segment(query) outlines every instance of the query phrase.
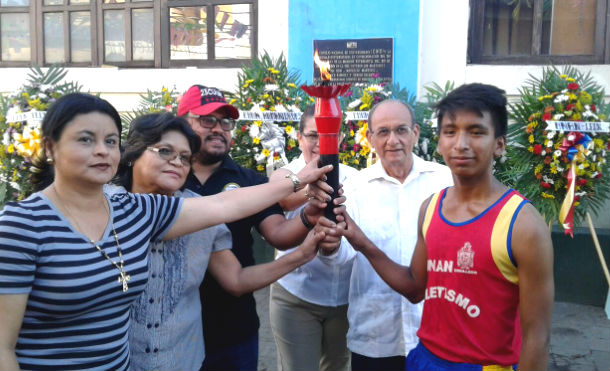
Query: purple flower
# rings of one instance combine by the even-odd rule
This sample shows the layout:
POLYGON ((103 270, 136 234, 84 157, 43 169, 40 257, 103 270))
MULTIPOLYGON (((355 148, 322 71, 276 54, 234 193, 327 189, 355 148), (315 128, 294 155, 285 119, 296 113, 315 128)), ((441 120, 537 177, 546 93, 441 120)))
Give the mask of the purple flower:
POLYGON ((353 91, 350 90, 343 95, 345 97, 349 97, 353 95, 353 91))
POLYGON ((379 78, 380 76, 380 74, 378 73, 374 73, 372 76, 372 78, 379 78))

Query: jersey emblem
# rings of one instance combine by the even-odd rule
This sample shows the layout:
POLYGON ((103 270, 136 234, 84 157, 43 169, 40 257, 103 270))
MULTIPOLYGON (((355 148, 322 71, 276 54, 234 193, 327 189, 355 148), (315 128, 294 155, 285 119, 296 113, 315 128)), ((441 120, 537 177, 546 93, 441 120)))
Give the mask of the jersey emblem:
POLYGON ((474 257, 475 253, 472 249, 471 243, 466 242, 463 247, 458 250, 457 255, 457 266, 465 273, 469 273, 470 269, 474 267, 474 257))
POLYGON ((236 183, 232 182, 230 183, 229 183, 224 186, 222 191, 229 191, 231 190, 240 188, 240 186, 236 183))

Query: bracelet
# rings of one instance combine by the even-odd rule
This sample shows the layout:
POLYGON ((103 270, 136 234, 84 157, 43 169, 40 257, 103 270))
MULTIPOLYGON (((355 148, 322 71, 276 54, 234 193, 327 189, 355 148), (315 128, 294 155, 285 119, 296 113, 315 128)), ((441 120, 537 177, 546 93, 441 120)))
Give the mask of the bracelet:
POLYGON ((310 230, 313 229, 314 225, 313 225, 308 221, 306 216, 305 213, 305 207, 302 207, 300 213, 300 217, 303 224, 306 228, 310 230))
POLYGON ((300 180, 294 173, 290 173, 286 175, 285 178, 290 179, 293 183, 293 192, 298 192, 296 191, 300 190, 301 184, 300 180))

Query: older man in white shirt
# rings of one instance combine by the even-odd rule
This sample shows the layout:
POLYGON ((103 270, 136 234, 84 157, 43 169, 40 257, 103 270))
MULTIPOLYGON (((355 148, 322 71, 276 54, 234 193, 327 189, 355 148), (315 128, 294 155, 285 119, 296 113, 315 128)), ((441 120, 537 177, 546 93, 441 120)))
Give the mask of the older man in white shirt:
MULTIPOLYGON (((386 100, 376 105, 369 113, 369 130, 367 137, 381 161, 349 178, 344 185, 347 212, 369 238, 393 260, 406 266, 410 263, 417 239, 417 219, 420 205, 429 195, 453 184, 451 173, 446 166, 422 160, 411 152, 419 137, 419 126, 414 123, 412 109, 406 104, 397 100, 386 100)), ((364 256, 357 253, 344 238, 338 253, 320 259, 330 265, 342 264, 353 259, 353 264, 350 282, 348 315, 349 325, 347 344, 352 353, 352 371, 371 370, 403 370, 406 354, 418 343, 416 332, 419 328, 423 304, 414 305, 390 288, 377 274, 364 256)))

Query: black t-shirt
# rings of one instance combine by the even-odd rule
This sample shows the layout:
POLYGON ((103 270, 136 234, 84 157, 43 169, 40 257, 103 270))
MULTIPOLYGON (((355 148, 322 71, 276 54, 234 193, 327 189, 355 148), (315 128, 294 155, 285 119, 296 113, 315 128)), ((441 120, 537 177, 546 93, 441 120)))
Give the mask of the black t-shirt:
MULTIPOLYGON (((202 309, 203 328, 206 353, 228 346, 238 344, 248 339, 255 334, 259 327, 259 321, 256 311, 256 305, 253 295, 249 293, 237 298, 226 292, 210 274, 206 273, 204 280, 200 287, 200 293, 202 309)), ((237 188, 267 183, 267 178, 253 171, 238 165, 227 155, 221 165, 202 185, 192 173, 187 179, 185 187, 203 196, 211 195, 237 188)), ((232 234, 233 243, 232 251, 243 267, 254 265, 254 259, 252 247, 253 243, 251 232, 252 227, 259 228, 260 223, 267 217, 274 214, 283 214, 282 209, 276 204, 258 213, 227 225, 232 234)))

